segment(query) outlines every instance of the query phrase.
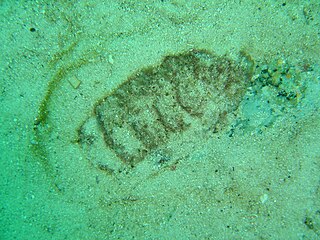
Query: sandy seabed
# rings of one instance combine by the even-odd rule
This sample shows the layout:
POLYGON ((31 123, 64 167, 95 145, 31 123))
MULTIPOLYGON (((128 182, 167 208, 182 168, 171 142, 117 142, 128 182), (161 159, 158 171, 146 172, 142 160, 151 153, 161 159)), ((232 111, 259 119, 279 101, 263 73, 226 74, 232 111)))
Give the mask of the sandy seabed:
MULTIPOLYGON (((0 239, 320 239, 320 118, 319 114, 320 70, 319 54, 320 50, 320 5, 318 1, 259 1, 247 0, 221 1, 150 0, 136 1, 38 1, 0 1, 1 44, 0 119, 1 202, 0 239), (225 98, 220 94, 215 101, 223 111, 218 111, 218 116, 212 116, 216 128, 203 128, 203 120, 210 127, 210 117, 188 118, 188 102, 184 101, 179 108, 185 108, 181 130, 192 126, 191 130, 175 132, 162 142, 149 147, 133 165, 119 158, 119 151, 124 159, 129 148, 138 146, 129 132, 122 131, 118 113, 124 114, 131 127, 135 126, 132 119, 144 120, 149 118, 140 115, 145 109, 147 98, 127 96, 130 92, 121 91, 124 85, 143 72, 154 71, 166 57, 188 52, 195 53, 200 49, 242 64, 245 59, 252 69, 247 79, 248 83, 236 107, 225 107, 225 98), (102 132, 96 107, 114 94, 125 102, 110 105, 108 124, 114 119, 118 128, 102 132), (126 111, 126 98, 138 105, 126 111), (108 132, 112 132, 112 143, 106 144, 108 132)), ((212 92, 187 85, 180 87, 199 105, 193 105, 192 111, 206 103, 208 98, 213 99, 212 92), (199 101, 197 93, 203 100, 199 101)), ((221 71, 224 75, 216 88, 231 92, 228 82, 231 78, 226 64, 221 71)), ((171 124, 166 117, 165 107, 172 109, 159 94, 151 98, 162 101, 161 122, 171 124)), ((162 70, 167 77, 175 75, 173 68, 162 70)), ((191 71, 196 64, 186 64, 186 72, 191 71)), ((141 133, 134 132, 141 140, 148 131, 141 133)), ((151 88, 144 79, 139 95, 144 87, 151 88)), ((205 66, 207 60, 200 56, 205 66)), ((160 80, 155 85, 160 88, 160 80)))

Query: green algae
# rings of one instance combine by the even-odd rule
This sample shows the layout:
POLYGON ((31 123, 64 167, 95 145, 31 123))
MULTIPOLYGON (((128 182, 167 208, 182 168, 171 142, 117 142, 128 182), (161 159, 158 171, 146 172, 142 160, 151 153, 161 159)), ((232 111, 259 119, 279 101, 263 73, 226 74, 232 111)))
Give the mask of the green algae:
POLYGON ((92 62, 91 60, 98 56, 98 52, 95 50, 89 51, 84 54, 74 61, 70 60, 65 63, 58 67, 54 67, 59 63, 59 59, 65 60, 64 59, 69 57, 73 52, 76 46, 76 42, 70 44, 68 48, 60 52, 55 54, 51 61, 49 63, 49 67, 56 69, 55 72, 49 81, 46 92, 39 106, 38 114, 34 121, 33 128, 33 138, 32 151, 34 155, 38 160, 47 174, 54 177, 54 172, 49 160, 47 148, 47 144, 50 139, 49 137, 53 129, 51 127, 53 124, 50 119, 50 111, 52 107, 53 95, 62 84, 63 80, 66 80, 67 75, 78 70, 82 67, 92 62))

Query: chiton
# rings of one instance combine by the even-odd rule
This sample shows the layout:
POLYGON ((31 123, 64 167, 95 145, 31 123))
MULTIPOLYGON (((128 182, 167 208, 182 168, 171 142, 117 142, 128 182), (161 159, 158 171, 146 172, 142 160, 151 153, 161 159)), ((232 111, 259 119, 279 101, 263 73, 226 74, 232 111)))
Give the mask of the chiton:
POLYGON ((94 110, 94 116, 104 137, 105 145, 115 153, 123 162, 132 166, 140 162, 149 154, 169 142, 169 140, 187 130, 196 127, 205 129, 214 133, 220 131, 227 123, 228 115, 234 114, 250 83, 252 75, 253 61, 247 54, 241 53, 236 60, 226 56, 220 56, 205 50, 193 50, 177 54, 165 56, 159 65, 147 67, 136 72, 116 89, 97 103, 94 110))

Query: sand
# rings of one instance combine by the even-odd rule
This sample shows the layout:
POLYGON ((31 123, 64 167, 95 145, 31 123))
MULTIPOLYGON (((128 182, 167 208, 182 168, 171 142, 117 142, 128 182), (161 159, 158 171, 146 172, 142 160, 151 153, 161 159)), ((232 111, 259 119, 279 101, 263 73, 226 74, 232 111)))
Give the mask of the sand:
POLYGON ((320 65, 319 57, 320 47, 320 4, 316 1, 264 1, 242 0, 186 1, 182 0, 134 1, 47 1, 0 1, 1 42, 0 123, 1 198, 0 239, 320 239, 320 115, 320 65), (240 54, 254 63, 248 86, 239 106, 229 112, 220 127, 207 129, 194 127, 192 131, 176 132, 166 143, 154 148, 133 165, 121 160, 105 141, 103 133, 97 124, 95 108, 105 98, 111 95, 142 69, 157 67, 165 57, 199 49, 237 60, 240 54), (86 133, 81 132, 85 123, 86 133))

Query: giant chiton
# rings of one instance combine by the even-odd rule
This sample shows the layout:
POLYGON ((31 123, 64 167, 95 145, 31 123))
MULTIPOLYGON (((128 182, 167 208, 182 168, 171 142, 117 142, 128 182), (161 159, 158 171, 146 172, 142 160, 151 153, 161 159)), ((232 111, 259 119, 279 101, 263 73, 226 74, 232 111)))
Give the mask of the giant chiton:
MULTIPOLYGON (((121 161, 129 165, 134 166, 143 160, 146 156, 160 147, 168 144, 169 140, 187 130, 199 127, 214 133, 224 129, 228 122, 228 115, 234 115, 251 81, 253 62, 249 55, 241 52, 236 60, 227 56, 219 56, 206 50, 192 50, 186 52, 165 56, 160 64, 142 69, 134 73, 120 86, 96 103, 93 115, 98 124, 104 140, 105 146, 112 150, 121 161)), ((81 129, 79 139, 89 139, 85 136, 85 131, 81 129)))

